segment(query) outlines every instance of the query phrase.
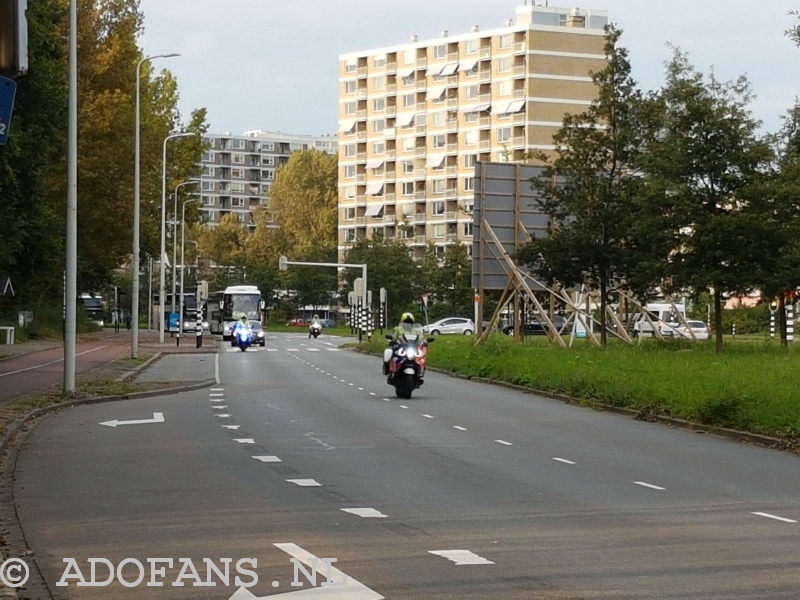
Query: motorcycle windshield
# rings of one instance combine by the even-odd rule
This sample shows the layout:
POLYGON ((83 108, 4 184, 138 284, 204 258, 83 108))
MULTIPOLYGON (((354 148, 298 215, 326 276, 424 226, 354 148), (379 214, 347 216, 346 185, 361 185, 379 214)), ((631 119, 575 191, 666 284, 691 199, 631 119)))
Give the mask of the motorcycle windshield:
POLYGON ((409 330, 404 332, 402 338, 405 343, 409 345, 417 346, 422 343, 423 335, 422 327, 416 326, 409 330))

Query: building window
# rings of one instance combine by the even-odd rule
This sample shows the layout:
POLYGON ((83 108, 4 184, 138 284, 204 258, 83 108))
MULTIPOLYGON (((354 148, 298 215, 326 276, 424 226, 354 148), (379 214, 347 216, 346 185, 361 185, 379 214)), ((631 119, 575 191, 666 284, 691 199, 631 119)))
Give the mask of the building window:
POLYGON ((216 171, 215 167, 209 167, 207 166, 203 168, 202 175, 206 177, 214 177, 216 171))
POLYGON ((209 196, 202 196, 202 202, 203 206, 214 206, 214 198, 209 196))
POLYGON ((203 140, 204 144, 208 145, 210 149, 211 148, 215 148, 216 146, 216 138, 204 138, 203 140))
POLYGON ((497 130, 497 141, 500 143, 508 142, 511 138, 511 127, 504 127, 497 130))
POLYGON ((352 116, 352 115, 356 114, 357 108, 357 103, 355 102, 346 102, 345 105, 345 115, 348 116, 352 116))
POLYGON ((349 82, 345 82, 345 93, 348 94, 354 94, 356 91, 357 86, 357 82, 355 81, 347 81, 349 82))
POLYGON ((466 250, 466 254, 468 258, 472 259, 473 255, 473 246, 470 244, 465 246, 466 250))
POLYGON ((470 200, 466 200, 463 205, 463 209, 465 214, 469 215, 473 214, 474 208, 474 202, 471 198, 470 200))
POLYGON ((416 75, 412 74, 402 78, 402 82, 403 86, 410 86, 415 84, 415 76, 416 75))
POLYGON ((513 41, 513 34, 506 34, 499 37, 498 41, 498 45, 499 49, 503 50, 511 48, 513 41))
POLYGON ((478 141, 478 131, 469 131, 465 133, 465 146, 473 146, 477 145, 478 141))
POLYGON ((507 80, 499 83, 498 92, 500 96, 507 96, 511 95, 512 91, 512 80, 507 80))
POLYGON ((264 170, 266 171, 262 171, 262 179, 269 181, 275 180, 274 179, 274 171, 272 170, 264 170))
POLYGON ((271 189, 271 183, 264 183, 266 184, 262 184, 261 189, 262 195, 267 195, 270 193, 271 189))
POLYGON ((245 148, 245 141, 240 139, 234 139, 232 145, 233 149, 241 150, 245 148))
POLYGON ((384 56, 380 57, 374 57, 373 60, 373 67, 377 69, 382 68, 384 68, 386 64, 386 58, 387 57, 384 56))
POLYGON ((506 73, 512 70, 512 59, 508 57, 499 59, 498 64, 498 73, 506 73))
POLYGON ((345 72, 347 73, 351 73, 356 71, 357 69, 357 62, 355 61, 347 61, 345 65, 345 72))
POLYGON ((344 157, 347 158, 351 158, 355 156, 356 156, 356 145, 354 144, 345 144, 344 147, 344 157))
POLYGON ((464 186, 464 191, 474 191, 474 177, 468 177, 464 179, 463 187, 464 186))
POLYGON ((414 182, 403 182, 402 185, 402 195, 405 196, 412 196, 414 193, 414 182))
POLYGON ((445 236, 446 228, 446 224, 437 224, 432 227, 433 233, 432 237, 437 238, 444 238, 445 236))
POLYGON ((354 242, 356 239, 356 230, 354 229, 345 229, 344 232, 344 236, 345 242, 354 242))
POLYGON ((465 88, 465 96, 466 100, 473 100, 477 98, 479 94, 479 89, 477 85, 472 85, 465 88))
POLYGON ((235 164, 245 164, 245 156, 241 154, 234 154, 232 157, 232 163, 235 164))
POLYGON ((417 50, 415 49, 409 49, 404 52, 404 62, 407 64, 416 64, 417 50))
POLYGON ((377 155, 381 155, 385 153, 385 143, 383 142, 375 142, 377 143, 373 143, 373 154, 377 155))
POLYGON ((231 193, 244 193, 245 191, 245 187, 244 183, 232 183, 230 189, 231 193))
POLYGON ((402 96, 402 104, 403 108, 414 108, 416 101, 415 94, 406 94, 402 96))
POLYGON ((474 54, 478 52, 480 43, 480 40, 476 39, 472 40, 468 40, 466 43, 466 54, 474 54))
POLYGON ((232 169, 232 177, 235 179, 243 179, 245 176, 245 170, 243 169, 236 168, 232 169))
POLYGON ((347 186, 345 189, 345 195, 346 199, 355 199, 357 190, 355 186, 347 186))
POLYGON ((476 163, 477 157, 477 155, 471 154, 472 155, 468 155, 464 156, 464 167, 468 169, 470 168, 474 168, 476 163))
POLYGON ((436 112, 438 113, 433 113, 432 118, 432 123, 434 127, 440 127, 444 125, 445 117, 445 112, 436 112))
POLYGON ((443 216, 445 213, 445 203, 442 201, 437 201, 432 203, 432 214, 435 216, 443 216))
POLYGON ((266 151, 270 152, 274 151, 274 142, 263 142, 262 145, 262 151, 266 151))
MULTIPOLYGON (((443 194, 445 190, 445 180, 442 179, 432 180, 432 193, 438 195, 443 194)), ((442 215, 443 213, 445 211, 442 211, 442 215)))
POLYGON ((380 91, 384 89, 386 85, 386 77, 382 75, 373 77, 373 90, 380 91))
POLYGON ((383 112, 385 109, 386 103, 385 98, 379 98, 373 100, 373 111, 376 112, 383 112))
POLYGON ((442 45, 434 47, 434 59, 436 60, 446 58, 447 54, 447 45, 442 45))
POLYGON ((384 131, 385 127, 385 120, 383 119, 380 119, 373 121, 373 133, 380 133, 384 131))
POLYGON ((355 177, 356 173, 356 169, 355 165, 346 165, 344 168, 344 176, 346 179, 350 179, 355 177))
POLYGON ((470 113, 465 113, 464 118, 465 123, 473 123, 477 122, 479 117, 477 112, 468 112, 470 113))
POLYGON ((463 233, 464 237, 472 237, 473 235, 473 223, 471 222, 467 222, 463 224, 463 233))
POLYGON ((402 142, 403 151, 406 152, 414 151, 416 145, 415 138, 411 137, 407 138, 404 138, 402 142))
POLYGON ((275 162, 275 157, 273 156, 263 156, 262 159, 262 166, 274 166, 275 162))
POLYGON ((214 191, 215 189, 215 182, 203 181, 201 185, 202 192, 203 191, 214 191))
POLYGON ((356 209, 352 207, 349 207, 344 209, 344 211, 343 220, 348 221, 352 221, 355 219, 356 209))
POLYGON ((414 163, 411 161, 402 161, 401 166, 401 172, 404 174, 410 174, 414 172, 414 163))
POLYGON ((446 135, 441 134, 433 136, 433 148, 438 149, 444 148, 446 145, 446 135))
MULTIPOLYGON (((439 259, 441 259, 445 257, 445 247, 443 246, 435 246, 434 249, 434 256, 439 259)), ((437 237, 445 237, 442 235, 438 236, 434 236, 437 237)))
POLYGON ((231 207, 234 208, 244 208, 245 204, 245 202, 244 198, 232 198, 231 201, 231 207))

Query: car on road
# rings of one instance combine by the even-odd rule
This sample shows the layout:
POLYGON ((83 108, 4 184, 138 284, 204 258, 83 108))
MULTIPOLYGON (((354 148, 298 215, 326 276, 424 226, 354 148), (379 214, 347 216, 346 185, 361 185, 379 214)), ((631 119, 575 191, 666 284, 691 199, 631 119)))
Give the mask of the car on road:
POLYGON ((670 325, 677 330, 677 335, 687 339, 692 339, 691 333, 693 333, 696 340, 703 341, 710 339, 710 327, 705 323, 698 320, 686 320, 687 328, 680 323, 671 323, 670 325))
POLYGON ((336 323, 334 320, 330 319, 321 319, 321 323, 323 328, 334 328, 336 327, 336 323))
POLYGON ((307 321, 303 319, 293 319, 285 324, 287 325, 285 326, 292 327, 304 327, 308 326, 308 321, 307 321))
POLYGON ((465 318, 445 318, 423 327, 424 334, 437 335, 473 335, 475 332, 475 325, 472 320, 465 318))
MULTIPOLYGON (((546 332, 543 323, 535 320, 524 324, 523 335, 527 336, 546 335, 546 332)), ((564 334, 570 333, 571 329, 566 317, 559 315, 554 316, 552 321, 555 327, 564 334)), ((514 332, 514 326, 513 323, 505 326, 502 330, 503 334, 511 336, 514 332)))

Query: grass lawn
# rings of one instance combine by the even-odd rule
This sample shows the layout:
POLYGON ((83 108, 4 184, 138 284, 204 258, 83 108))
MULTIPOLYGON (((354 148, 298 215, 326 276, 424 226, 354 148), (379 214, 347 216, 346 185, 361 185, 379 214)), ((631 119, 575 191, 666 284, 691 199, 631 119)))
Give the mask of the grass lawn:
MULTIPOLYGON (((492 335, 484 346, 475 348, 473 339, 441 335, 429 350, 428 365, 468 376, 490 378, 551 392, 565 394, 580 400, 594 400, 617 406, 652 410, 659 413, 716 426, 728 427, 782 437, 795 438, 800 431, 800 347, 780 348, 778 344, 769 342, 766 337, 727 340, 724 355, 716 356, 713 341, 696 344, 681 341, 661 342, 647 340, 637 347, 613 342, 606 351, 600 351, 588 342, 580 341, 571 349, 562 349, 541 338, 529 338, 523 345, 516 345, 506 335, 492 335)), ((373 340, 369 350, 382 351, 385 346, 384 340, 373 340)))

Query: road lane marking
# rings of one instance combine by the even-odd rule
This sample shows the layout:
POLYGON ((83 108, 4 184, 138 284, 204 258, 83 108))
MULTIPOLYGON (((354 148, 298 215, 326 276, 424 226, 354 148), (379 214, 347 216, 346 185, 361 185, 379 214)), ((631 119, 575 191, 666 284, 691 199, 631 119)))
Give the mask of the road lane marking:
POLYGON ((329 348, 326 350, 333 352, 338 352, 341 350, 337 348, 329 348))
POLYGON ((212 392, 224 392, 224 389, 222 388, 213 388, 209 391, 212 392))
POLYGON ((552 460, 569 465, 576 465, 576 462, 571 461, 566 459, 555 457, 552 460))
POLYGON ((426 414, 422 414, 422 415, 424 418, 433 419, 434 417, 432 415, 426 414))
POLYGON ((400 408, 403 409, 408 409, 409 407, 404 405, 400 405, 400 408))
POLYGON ((224 399, 210 399, 210 402, 213 403, 221 403, 227 401, 224 399))
POLYGON ((221 418, 228 418, 232 415, 228 414, 215 414, 216 417, 221 418))
POLYGON ((230 430, 237 430, 242 426, 240 425, 233 425, 231 426, 221 426, 224 428, 230 430))
POLYGON ((502 440, 495 440, 496 443, 507 446, 512 446, 513 444, 509 442, 502 440))
POLYGON ((364 391, 364 388, 363 387, 359 387, 358 390, 360 391, 364 391))
POLYGON ((226 405, 222 405, 224 406, 212 406, 212 410, 223 410, 229 407, 226 405))
POLYGON ((270 348, 266 350, 268 351, 266 352, 276 352, 280 351, 276 348, 270 348))
POLYGON ((252 458, 264 463, 272 463, 283 462, 276 456, 253 456, 252 458))
POLYGON ((286 352, 299 352, 299 350, 295 348, 291 348, 286 350, 288 351, 286 352))
POLYGON ((341 509, 341 511, 358 516, 364 518, 385 518, 388 516, 373 508, 355 508, 345 509, 341 509))
POLYGON ((637 485, 651 489, 656 490, 662 491, 666 489, 666 488, 654 485, 645 482, 635 481, 633 483, 637 485))
POLYGON ((219 354, 215 354, 215 381, 218 386, 220 384, 220 380, 219 359, 219 354))
POLYGON ((376 396, 376 393, 373 392, 369 392, 369 395, 374 396, 376 396))
POLYGON ((382 399, 386 402, 390 402, 392 401, 388 398, 384 398, 382 399))
POLYGON ((321 350, 317 348, 308 348, 308 351, 311 352, 320 352, 321 350))
POLYGON ((317 487, 322 485, 313 479, 287 479, 286 482, 293 483, 301 487, 317 487))
POLYGON ((785 518, 767 513, 761 512, 754 512, 751 514, 764 517, 787 523, 797 523, 797 521, 791 519, 785 518))
POLYGON ((350 386, 354 386, 354 384, 352 383, 347 384, 350 386))
POLYGON ((211 393, 210 392, 209 397, 216 398, 223 397, 226 395, 223 393, 211 393))
POLYGON ((495 563, 477 555, 470 551, 466 550, 446 550, 442 551, 429 551, 429 553, 445 558, 453 563, 457 566, 470 565, 491 565, 495 563))
POLYGON ((101 425, 115 428, 121 425, 135 425, 148 424, 163 423, 165 422, 163 413, 157 412, 153 412, 153 419, 147 419, 123 421, 116 420, 98 423, 101 425))
MULTIPOLYGON (((0 378, 3 377, 29 371, 56 364, 63 362, 63 358, 57 360, 35 366, 0 374, 0 378)), ((77 357, 81 356, 101 350, 107 348, 107 346, 102 346, 97 348, 82 352, 75 355, 77 359, 77 357)))
POLYGON ((459 426, 454 426, 454 429, 456 429, 460 431, 467 431, 467 429, 463 427, 459 426))
POLYGON ((242 438, 238 439, 234 439, 233 441, 234 441, 241 444, 254 444, 255 442, 256 441, 252 438, 242 438))

